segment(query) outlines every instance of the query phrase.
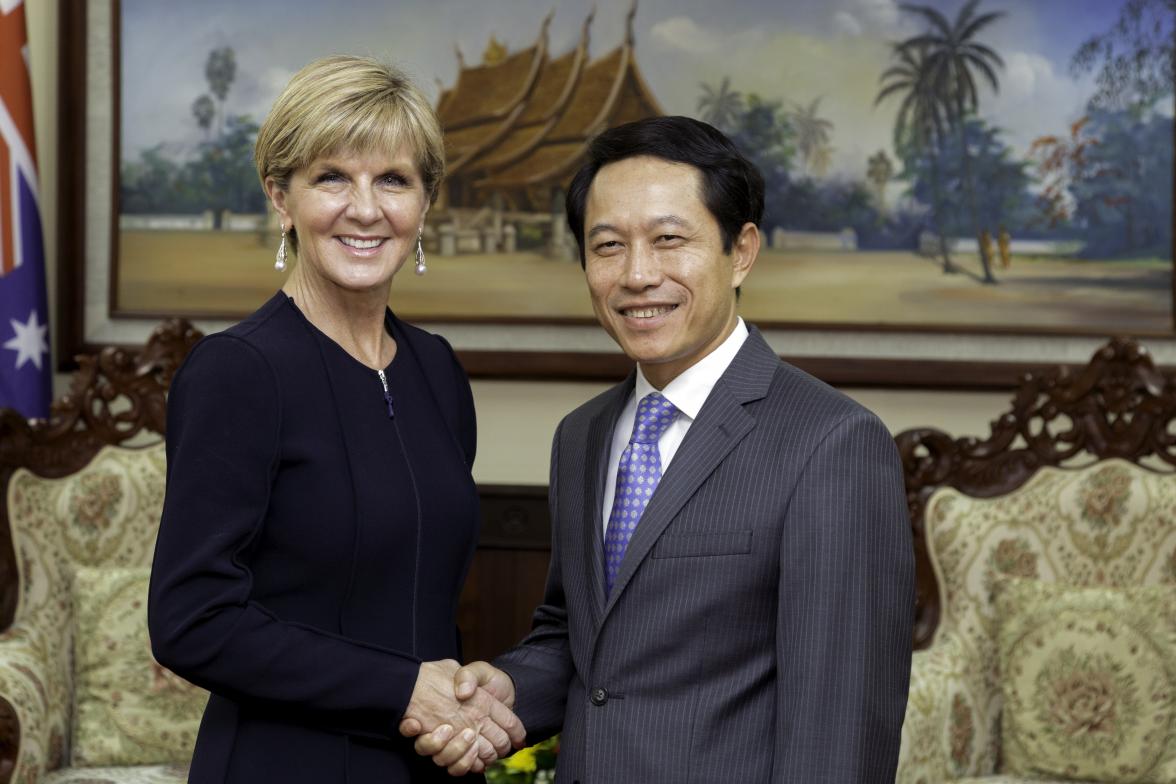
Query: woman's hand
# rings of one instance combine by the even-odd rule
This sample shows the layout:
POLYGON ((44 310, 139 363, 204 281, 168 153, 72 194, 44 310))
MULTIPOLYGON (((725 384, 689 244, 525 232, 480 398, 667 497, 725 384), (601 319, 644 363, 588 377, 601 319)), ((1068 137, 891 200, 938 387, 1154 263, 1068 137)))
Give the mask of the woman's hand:
POLYGON ((448 769, 450 775, 463 775, 467 772, 481 772, 486 765, 522 745, 526 735, 523 725, 510 709, 514 701, 514 686, 508 675, 482 661, 461 669, 455 660, 422 663, 414 691, 400 728, 401 734, 407 737, 419 736, 415 746, 418 753, 433 757, 435 763, 448 769))

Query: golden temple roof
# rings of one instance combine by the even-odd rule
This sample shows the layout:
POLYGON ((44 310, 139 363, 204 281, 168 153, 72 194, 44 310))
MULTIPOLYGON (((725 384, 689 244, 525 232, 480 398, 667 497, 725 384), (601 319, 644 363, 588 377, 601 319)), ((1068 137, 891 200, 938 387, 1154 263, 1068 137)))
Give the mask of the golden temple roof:
POLYGON ((537 185, 564 186, 582 159, 588 141, 607 127, 663 113, 636 66, 632 25, 636 10, 635 1, 628 15, 627 36, 623 44, 597 60, 589 62, 588 45, 592 14, 585 19, 578 44, 570 51, 552 59, 547 52, 547 33, 551 15, 546 16, 537 43, 519 52, 506 54, 499 64, 461 68, 454 87, 442 93, 438 106, 449 162, 448 178, 455 193, 489 192, 495 190, 516 191, 514 202, 528 202, 537 185))

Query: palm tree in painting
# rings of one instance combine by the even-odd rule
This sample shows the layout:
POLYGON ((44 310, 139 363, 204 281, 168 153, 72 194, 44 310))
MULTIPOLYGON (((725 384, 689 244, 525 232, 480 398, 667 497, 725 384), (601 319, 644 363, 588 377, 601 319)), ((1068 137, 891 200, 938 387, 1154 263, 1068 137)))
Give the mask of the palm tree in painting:
POLYGON ((787 117, 796 135, 796 143, 803 164, 810 174, 817 176, 823 175, 829 166, 831 159, 830 134, 834 127, 832 122, 818 115, 819 107, 822 98, 818 97, 806 106, 798 104, 788 110, 787 117))
MULTIPOLYGON (((975 233, 979 238, 981 228, 978 224, 974 185, 971 180, 965 133, 966 119, 978 109, 977 73, 983 77, 995 93, 1000 88, 996 70, 1005 64, 997 52, 977 39, 979 33, 1006 14, 999 11, 977 14, 978 0, 969 0, 960 10, 953 23, 937 9, 924 5, 902 4, 901 10, 921 17, 927 26, 927 30, 898 44, 898 49, 921 52, 921 80, 925 80, 929 89, 938 95, 944 106, 949 124, 959 135, 964 186, 975 233)), ((994 283, 989 260, 983 243, 979 243, 985 283, 994 283)))
POLYGON ((932 195, 931 215, 945 274, 954 272, 944 225, 944 200, 941 176, 938 168, 939 152, 946 132, 949 112, 942 95, 935 91, 927 77, 926 52, 921 48, 895 44, 892 55, 897 62, 880 75, 882 86, 875 100, 875 106, 894 96, 902 96, 895 122, 894 137, 895 146, 900 152, 908 149, 930 161, 930 176, 932 195))
POLYGON ((216 114, 216 108, 211 98, 206 94, 202 94, 193 103, 191 109, 199 127, 204 131, 206 142, 210 137, 212 123, 216 114))
POLYGON ((225 123, 225 104, 227 96, 236 75, 236 68, 235 51, 230 47, 226 46, 211 50, 205 65, 205 75, 211 91, 220 103, 220 110, 218 128, 218 134, 223 136, 225 123))
POLYGON ((703 93, 699 99, 697 107, 702 120, 721 130, 728 130, 734 127, 744 107, 744 102, 741 93, 731 90, 730 77, 724 77, 718 88, 704 83, 700 84, 703 93))

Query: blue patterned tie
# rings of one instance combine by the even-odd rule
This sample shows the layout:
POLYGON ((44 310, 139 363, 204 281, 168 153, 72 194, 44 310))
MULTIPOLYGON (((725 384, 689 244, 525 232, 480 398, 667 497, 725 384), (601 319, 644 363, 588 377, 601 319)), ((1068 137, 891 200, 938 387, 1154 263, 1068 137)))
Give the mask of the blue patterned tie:
POLYGON ((616 481, 616 489, 605 538, 605 561, 606 595, 610 593, 632 535, 661 477, 661 463, 657 441, 678 415, 678 410, 657 391, 642 398, 638 405, 631 438, 620 459, 616 481))

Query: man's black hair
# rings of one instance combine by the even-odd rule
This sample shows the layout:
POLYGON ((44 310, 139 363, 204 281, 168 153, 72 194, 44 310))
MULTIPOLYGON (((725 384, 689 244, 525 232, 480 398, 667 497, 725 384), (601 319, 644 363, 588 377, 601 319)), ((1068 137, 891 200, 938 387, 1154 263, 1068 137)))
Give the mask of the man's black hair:
POLYGON ((587 159, 570 184, 565 203, 568 224, 578 243, 581 264, 585 266, 585 214, 588 191, 598 171, 605 166, 631 157, 648 156, 692 166, 700 172, 702 202, 719 223, 723 252, 730 254, 735 240, 746 223, 761 224, 764 207, 764 180, 758 169, 740 153, 731 140, 709 124, 685 116, 661 116, 628 123, 604 131, 589 143, 587 159))

